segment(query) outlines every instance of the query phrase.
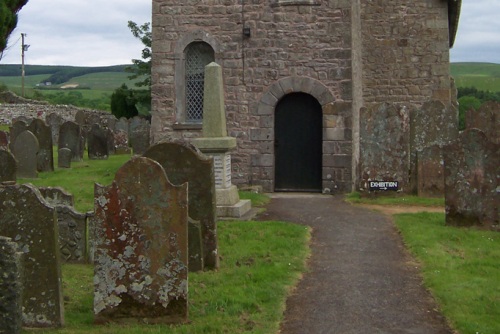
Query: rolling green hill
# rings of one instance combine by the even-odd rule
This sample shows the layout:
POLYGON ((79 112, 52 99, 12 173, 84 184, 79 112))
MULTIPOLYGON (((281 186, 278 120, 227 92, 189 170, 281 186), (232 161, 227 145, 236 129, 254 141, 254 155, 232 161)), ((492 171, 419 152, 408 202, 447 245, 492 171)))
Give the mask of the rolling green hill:
POLYGON ((451 74, 455 79, 457 87, 475 87, 479 90, 495 92, 500 92, 500 64, 488 63, 451 63, 451 74))

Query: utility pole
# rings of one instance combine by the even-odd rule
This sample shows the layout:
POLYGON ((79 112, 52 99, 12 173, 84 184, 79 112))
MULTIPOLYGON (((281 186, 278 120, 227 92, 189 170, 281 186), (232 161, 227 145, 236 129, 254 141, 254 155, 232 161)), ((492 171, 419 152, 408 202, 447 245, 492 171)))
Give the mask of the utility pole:
POLYGON ((27 36, 27 34, 23 33, 21 33, 22 43, 21 47, 22 49, 22 97, 26 96, 25 95, 24 87, 25 85, 24 81, 25 73, 24 65, 25 51, 27 51, 29 47, 29 45, 26 45, 25 42, 25 36, 27 36))

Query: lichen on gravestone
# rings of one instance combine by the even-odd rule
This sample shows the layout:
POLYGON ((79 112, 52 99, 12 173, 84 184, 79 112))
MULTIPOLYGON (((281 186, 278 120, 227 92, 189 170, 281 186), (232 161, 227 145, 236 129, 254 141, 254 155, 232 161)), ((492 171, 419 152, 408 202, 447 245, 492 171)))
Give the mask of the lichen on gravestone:
POLYGON ((159 163, 144 157, 137 157, 127 162, 117 171, 113 183, 109 186, 95 185, 94 200, 95 213, 92 230, 94 248, 94 318, 96 323, 119 322, 174 323, 187 322, 187 306, 188 240, 187 222, 188 209, 187 184, 173 186, 159 163))

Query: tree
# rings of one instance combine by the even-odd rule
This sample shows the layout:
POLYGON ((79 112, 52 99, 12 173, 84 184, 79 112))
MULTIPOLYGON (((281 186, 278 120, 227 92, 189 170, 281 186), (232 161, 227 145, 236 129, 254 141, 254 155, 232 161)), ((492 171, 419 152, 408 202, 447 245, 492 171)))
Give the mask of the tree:
POLYGON ((473 96, 465 95, 467 96, 463 96, 458 99, 459 107, 459 130, 465 130, 466 126, 465 121, 465 116, 467 111, 471 110, 471 109, 475 111, 479 109, 481 105, 481 101, 477 98, 473 96))
POLYGON ((29 0, 4 0, 0 2, 0 60, 2 55, 7 45, 8 39, 10 35, 17 25, 18 19, 18 13, 21 9, 29 0))
POLYGON ((144 46, 142 53, 142 60, 138 59, 132 59, 134 66, 125 68, 127 72, 133 73, 128 79, 143 79, 135 83, 135 86, 142 89, 130 89, 136 100, 136 108, 139 110, 140 114, 149 115, 151 108, 151 57, 152 53, 151 49, 152 41, 152 37, 151 26, 149 22, 139 25, 132 21, 128 21, 128 26, 134 37, 140 39, 144 46))
POLYGON ((111 97, 111 111, 113 115, 117 118, 125 117, 127 118, 131 118, 138 115, 138 110, 136 107, 137 100, 134 96, 134 92, 128 88, 124 83, 121 87, 115 90, 111 97))

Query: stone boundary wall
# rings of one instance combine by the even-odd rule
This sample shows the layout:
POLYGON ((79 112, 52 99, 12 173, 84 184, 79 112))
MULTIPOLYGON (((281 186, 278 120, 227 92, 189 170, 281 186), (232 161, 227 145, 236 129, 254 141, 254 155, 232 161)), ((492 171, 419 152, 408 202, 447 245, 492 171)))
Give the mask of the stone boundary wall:
POLYGON ((18 117, 23 116, 30 118, 40 118, 44 120, 50 113, 55 113, 67 120, 74 121, 76 113, 81 110, 86 113, 93 113, 97 115, 111 115, 108 112, 81 108, 69 105, 52 105, 29 100, 31 101, 29 103, 13 104, 0 102, 0 125, 12 125, 12 120, 18 117))

